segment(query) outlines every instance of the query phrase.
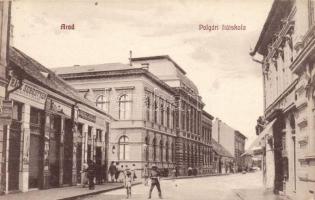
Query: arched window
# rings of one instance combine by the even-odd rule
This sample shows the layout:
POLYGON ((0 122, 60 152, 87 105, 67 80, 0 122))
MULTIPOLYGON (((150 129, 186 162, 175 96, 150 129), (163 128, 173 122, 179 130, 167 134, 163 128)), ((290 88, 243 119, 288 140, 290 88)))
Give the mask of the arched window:
POLYGON ((121 96, 120 95, 119 102, 119 119, 123 120, 130 119, 131 113, 131 102, 130 95, 126 94, 125 94, 121 96))
POLYGON ((130 151, 128 142, 129 140, 127 136, 123 136, 121 137, 120 138, 118 143, 119 149, 119 160, 129 160, 129 157, 130 151))
POLYGON ((156 161, 156 146, 157 146, 156 142, 156 138, 154 138, 153 141, 153 160, 156 161))
POLYGON ((163 162, 163 142, 161 138, 160 143, 160 161, 163 162))
POLYGON ((99 95, 96 100, 96 106, 101 109, 105 111, 107 114, 109 111, 109 98, 108 96, 100 95, 99 95))

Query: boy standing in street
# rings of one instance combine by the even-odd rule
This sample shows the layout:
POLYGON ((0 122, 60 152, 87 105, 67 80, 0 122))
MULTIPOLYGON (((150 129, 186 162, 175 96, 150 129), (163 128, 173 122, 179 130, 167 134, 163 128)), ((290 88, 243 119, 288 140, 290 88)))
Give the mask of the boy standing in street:
POLYGON ((151 199, 151 196, 153 188, 156 186, 157 189, 159 194, 159 198, 162 199, 162 197, 160 185, 160 174, 159 174, 157 166, 153 165, 152 168, 151 172, 150 173, 151 185, 149 193, 149 195, 148 199, 151 199))

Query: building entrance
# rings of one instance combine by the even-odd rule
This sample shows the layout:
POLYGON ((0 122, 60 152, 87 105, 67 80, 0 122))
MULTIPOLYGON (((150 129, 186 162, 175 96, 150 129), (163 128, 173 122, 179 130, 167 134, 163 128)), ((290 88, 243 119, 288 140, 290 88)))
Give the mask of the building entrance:
POLYGON ((14 190, 18 190, 19 188, 19 177, 20 157, 21 137, 21 131, 22 109, 22 105, 17 103, 14 103, 13 108, 13 120, 10 127, 9 138, 9 150, 8 171, 8 179, 9 184, 8 185, 8 189, 9 191, 14 190))
POLYGON ((66 119, 65 121, 64 138, 64 149, 63 168, 63 184, 68 184, 69 186, 72 182, 72 171, 73 153, 73 138, 72 127, 72 123, 70 119, 66 119))
POLYGON ((58 187, 59 185, 60 161, 60 146, 61 120, 61 116, 51 115, 51 128, 50 133, 49 152, 49 161, 50 181, 50 186, 53 187, 58 187))
POLYGON ((41 138, 43 135, 43 114, 40 110, 33 108, 31 108, 30 117, 30 143, 29 158, 29 188, 39 188, 40 176, 42 169, 42 154, 41 156, 42 149, 41 138))

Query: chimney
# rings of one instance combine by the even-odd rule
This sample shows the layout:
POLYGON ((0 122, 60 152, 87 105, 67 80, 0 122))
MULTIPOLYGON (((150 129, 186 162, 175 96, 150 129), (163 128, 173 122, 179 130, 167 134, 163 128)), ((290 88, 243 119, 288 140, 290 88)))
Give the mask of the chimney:
POLYGON ((143 69, 149 70, 149 63, 142 63, 141 66, 142 70, 143 69))
POLYGON ((131 62, 132 56, 132 50, 130 50, 129 53, 129 65, 132 66, 132 60, 131 62))

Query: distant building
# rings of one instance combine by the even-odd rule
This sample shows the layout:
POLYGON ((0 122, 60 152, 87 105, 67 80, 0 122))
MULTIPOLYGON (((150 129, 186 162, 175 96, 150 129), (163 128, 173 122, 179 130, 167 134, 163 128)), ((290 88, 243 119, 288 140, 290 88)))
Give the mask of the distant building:
POLYGON ((218 118, 214 118, 216 119, 213 121, 212 133, 212 137, 227 150, 228 150, 230 154, 234 156, 235 154, 235 130, 227 124, 218 118))
POLYGON ((241 172, 245 166, 245 163, 241 156, 245 151, 245 142, 247 138, 247 137, 243 135, 243 134, 236 130, 235 131, 235 140, 234 138, 235 146, 235 155, 234 153, 235 158, 235 162, 236 168, 235 167, 236 172, 241 172))

